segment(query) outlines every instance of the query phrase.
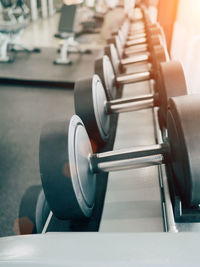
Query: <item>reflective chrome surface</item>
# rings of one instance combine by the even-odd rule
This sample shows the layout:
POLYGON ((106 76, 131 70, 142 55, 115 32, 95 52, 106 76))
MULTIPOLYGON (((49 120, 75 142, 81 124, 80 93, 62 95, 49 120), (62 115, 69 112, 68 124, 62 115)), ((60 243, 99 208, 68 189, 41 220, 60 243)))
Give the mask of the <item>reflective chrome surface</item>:
POLYGON ((110 109, 111 113, 119 113, 133 111, 149 108, 152 108, 154 105, 154 99, 146 99, 148 100, 144 100, 136 102, 129 102, 122 104, 115 104, 110 106, 110 109))
POLYGON ((121 64, 124 65, 136 63, 143 62, 145 62, 149 60, 149 56, 148 53, 143 54, 145 55, 140 55, 132 56, 127 58, 121 59, 121 64))
POLYGON ((148 71, 140 73, 135 73, 131 74, 121 75, 116 78, 116 81, 121 84, 125 84, 137 82, 149 80, 151 76, 150 72, 148 71))

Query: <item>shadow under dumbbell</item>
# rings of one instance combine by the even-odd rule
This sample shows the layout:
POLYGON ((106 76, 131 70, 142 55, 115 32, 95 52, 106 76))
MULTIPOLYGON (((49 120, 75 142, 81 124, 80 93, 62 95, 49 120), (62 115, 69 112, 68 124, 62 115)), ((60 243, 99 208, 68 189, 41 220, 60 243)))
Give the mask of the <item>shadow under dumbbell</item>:
POLYGON ((50 212, 50 209, 44 195, 44 193, 41 185, 36 185, 28 188, 25 192, 23 196, 20 204, 19 213, 19 231, 21 235, 28 234, 41 233, 43 229, 50 212))
POLYGON ((39 195, 42 188, 42 186, 40 185, 35 185, 30 187, 25 191, 25 192, 21 200, 19 210, 19 228, 20 234, 32 234, 37 232, 36 227, 36 220, 35 216, 36 214, 36 210, 37 200, 39 195))

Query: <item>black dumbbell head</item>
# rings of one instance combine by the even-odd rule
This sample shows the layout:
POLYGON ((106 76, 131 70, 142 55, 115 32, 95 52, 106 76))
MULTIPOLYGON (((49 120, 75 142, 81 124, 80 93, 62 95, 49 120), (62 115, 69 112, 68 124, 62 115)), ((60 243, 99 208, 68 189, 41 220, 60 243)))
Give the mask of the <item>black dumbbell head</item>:
POLYGON ((167 119, 168 136, 170 145, 170 160, 173 170, 175 176, 175 180, 177 184, 177 188, 180 192, 182 201, 187 205, 192 206, 199 205, 200 201, 200 156, 200 111, 200 95, 191 95, 185 96, 175 97, 169 100, 169 109, 167 119))
POLYGON ((73 116, 70 122, 56 121, 58 122, 50 122, 43 127, 40 140, 40 170, 42 183, 45 195, 50 208, 55 216, 60 219, 68 219, 88 217, 91 216, 94 204, 96 185, 96 176, 90 171, 90 167, 88 163, 88 156, 93 153, 89 138, 81 120, 77 116, 73 116))
POLYGON ((169 99, 172 98, 170 97, 187 95, 187 88, 184 74, 183 69, 180 62, 176 61, 170 61, 166 62, 162 62, 160 65, 159 78, 160 81, 158 90, 159 94, 160 118, 161 128, 166 127, 166 122, 169 99))
POLYGON ((93 146, 94 150, 98 149, 106 144, 109 138, 110 132, 110 116, 106 113, 105 106, 107 99, 102 83, 98 75, 94 75, 92 78, 84 79, 80 80, 75 83, 74 97, 75 107, 75 112, 82 120, 87 130, 93 146))

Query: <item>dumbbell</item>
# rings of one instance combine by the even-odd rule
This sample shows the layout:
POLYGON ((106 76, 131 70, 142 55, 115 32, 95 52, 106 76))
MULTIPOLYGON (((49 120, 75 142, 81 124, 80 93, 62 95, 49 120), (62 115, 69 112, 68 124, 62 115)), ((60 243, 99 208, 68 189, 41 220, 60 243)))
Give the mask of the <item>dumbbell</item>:
MULTIPOLYGON (((138 37, 136 35, 142 35, 142 38, 144 33, 145 35, 145 29, 143 26, 142 30, 143 30, 141 33, 141 28, 138 34, 136 31, 132 31, 131 28, 134 24, 135 26, 135 23, 131 23, 129 19, 126 19, 122 24, 119 29, 123 31, 123 35, 124 33, 127 37, 129 36, 131 37, 129 38, 134 37, 136 36, 136 38, 138 37)), ((112 32, 112 34, 113 36, 119 33, 117 32, 119 31, 114 31, 116 32, 112 32)), ((147 30, 152 27, 152 23, 148 25, 147 30)), ((136 23, 137 25, 137 22, 136 23)), ((140 39, 140 36, 139 37, 140 39)))
MULTIPOLYGON (((125 36, 127 41, 138 40, 142 38, 146 38, 147 37, 147 33, 146 32, 138 33, 132 33, 134 34, 129 33, 127 29, 124 29, 122 28, 118 31, 117 31, 113 33, 112 32, 112 36, 111 38, 119 34, 119 31, 120 31, 121 35, 122 33, 123 39, 125 36)), ((154 29, 155 25, 151 25, 149 28, 148 32, 154 29)), ((109 39, 108 40, 109 42, 109 39)))
POLYGON ((150 56, 146 54, 133 56, 128 58, 122 59, 119 58, 116 48, 114 44, 108 44, 104 49, 104 54, 108 56, 111 61, 115 74, 116 75, 120 72, 124 72, 127 66, 134 64, 132 65, 134 65, 138 63, 142 63, 146 62, 146 63, 150 60, 150 56))
MULTIPOLYGON (((142 39, 142 44, 139 44, 140 40, 138 40, 137 39, 138 45, 133 45, 126 48, 125 37, 124 38, 120 31, 119 34, 107 40, 107 43, 108 45, 112 43, 114 44, 117 50, 120 59, 121 58, 128 57, 135 54, 142 53, 147 53, 152 50, 151 49, 153 45, 157 45, 164 44, 165 42, 165 40, 163 36, 160 32, 160 28, 157 33, 156 31, 150 34, 147 40, 145 39, 145 42, 142 39), (146 42, 147 41, 147 43, 145 43, 146 42)), ((136 41, 136 40, 134 41, 135 43, 136 41)))
POLYGON ((150 27, 148 29, 145 35, 145 37, 140 37, 142 36, 137 37, 133 35, 134 36, 127 36, 126 31, 120 30, 119 30, 118 34, 123 46, 127 47, 136 46, 142 44, 147 44, 149 41, 151 37, 151 36, 155 35, 159 35, 164 36, 164 32, 162 27, 161 27, 159 23, 155 24, 154 24, 150 27))
MULTIPOLYGON (((135 45, 126 46, 128 45, 126 44, 130 42, 124 43, 121 40, 122 36, 120 39, 121 47, 121 50, 123 47, 123 53, 124 57, 129 57, 132 55, 139 53, 151 53, 151 50, 154 45, 163 45, 165 44, 164 39, 163 39, 161 34, 157 33, 156 34, 152 34, 148 39, 137 40, 138 44, 137 45, 135 40, 135 45)), ((115 43, 118 42, 116 39, 115 43)), ((120 50, 119 43, 118 45, 118 46, 120 50)))
POLYGON ((87 218, 91 216, 95 203, 96 177, 96 173, 117 171, 159 165, 165 163, 167 167, 172 167, 174 175, 173 181, 180 195, 182 203, 190 207, 200 204, 200 166, 199 162, 200 140, 200 96, 191 95, 171 98, 169 102, 169 108, 167 118, 168 139, 163 143, 154 145, 129 148, 115 151, 93 154, 91 144, 84 125, 81 119, 76 114, 72 117, 70 122, 61 122, 49 123, 43 128, 40 139, 40 170, 43 188, 49 205, 55 216, 61 219, 83 218, 87 218))
MULTIPOLYGON (((138 46, 134 46, 134 47, 127 50, 124 50, 124 48, 121 41, 120 40, 119 36, 116 36, 110 40, 110 44, 108 44, 108 47, 112 44, 114 45, 117 51, 117 54, 120 59, 123 63, 124 64, 132 64, 146 61, 151 55, 153 46, 156 45, 162 45, 165 49, 167 53, 166 41, 165 43, 165 38, 163 37, 159 34, 154 34, 150 37, 148 45, 146 44, 138 46)), ((105 53, 110 53, 106 50, 109 49, 109 48, 105 48, 105 53)))
MULTIPOLYGON (((162 28, 160 26, 159 28, 155 28, 146 38, 141 38, 136 40, 130 41, 125 42, 123 43, 122 37, 119 36, 122 46, 124 46, 124 52, 123 50, 124 57, 128 57, 131 55, 138 53, 151 53, 152 46, 155 45, 161 45, 166 46, 166 41, 164 33, 162 28)), ((120 50, 120 45, 118 40, 116 40, 118 47, 120 50)))
POLYGON ((91 78, 78 80, 75 84, 74 95, 75 113, 82 119, 87 130, 90 138, 97 149, 102 147, 109 141, 110 127, 110 115, 126 112, 130 112, 138 110, 152 108, 157 106, 161 109, 160 115, 162 118, 162 128, 166 127, 166 117, 168 106, 168 99, 173 96, 178 96, 187 94, 187 89, 184 74, 180 63, 175 61, 171 61, 160 64, 160 78, 159 91, 154 94, 150 94, 127 98, 121 98, 114 100, 108 100, 99 75, 95 75, 91 78))
POLYGON ((153 25, 148 14, 147 10, 143 9, 142 11, 143 15, 142 19, 138 20, 140 21, 137 20, 134 22, 127 19, 123 24, 121 27, 121 29, 122 29, 129 33, 131 36, 137 34, 144 34, 147 30, 153 26, 153 25), (138 22, 144 22, 141 24, 143 24, 141 28, 136 30, 134 29, 136 24, 137 26, 138 24, 138 22))
MULTIPOLYGON (((147 71, 142 72, 126 73, 115 75, 114 69, 112 64, 108 56, 104 55, 102 58, 96 60, 95 63, 95 74, 99 75, 102 81, 106 91, 106 95, 108 99, 112 99, 115 98, 116 94, 116 88, 117 88, 126 84, 134 83, 138 82, 147 81, 153 79, 157 81, 157 76, 159 68, 161 62, 164 62, 168 60, 167 56, 163 47, 161 46, 154 46, 152 50, 152 67, 147 71)), ((119 69, 119 65, 118 67, 119 62, 115 61, 114 60, 114 64, 115 70, 119 69)))
MULTIPOLYGON (((148 37, 148 35, 151 35, 155 33, 157 33, 160 31, 157 31, 160 26, 158 22, 154 23, 152 23, 150 19, 148 14, 146 13, 144 16, 144 27, 138 31, 132 31, 131 28, 133 24, 131 24, 131 23, 128 19, 126 20, 125 21, 120 28, 120 30, 126 39, 129 40, 129 41, 148 37), (154 33, 154 29, 156 30, 154 33)), ((111 35, 115 35, 118 33, 116 32, 115 32, 111 35)))
MULTIPOLYGON (((104 53, 110 58, 114 71, 115 75, 118 75, 118 73, 124 72, 127 66, 130 65, 138 63, 149 63, 154 60, 155 61, 158 55, 154 53, 159 50, 154 48, 154 45, 152 45, 151 52, 148 54, 146 53, 133 56, 125 58, 120 59, 117 52, 116 48, 113 43, 104 48, 104 53), (155 60, 154 59, 155 56, 155 60)), ((169 60, 169 56, 165 45, 160 51, 161 54, 163 49, 163 52, 165 52, 165 57, 167 62, 169 60)))
POLYGON ((135 25, 138 25, 138 21, 135 22, 137 23, 130 23, 130 27, 129 32, 131 35, 140 34, 144 34, 148 28, 152 27, 153 24, 149 16, 148 11, 145 7, 142 7, 141 10, 143 14, 143 20, 142 18, 143 23, 142 27, 141 27, 137 29, 135 29, 135 25))

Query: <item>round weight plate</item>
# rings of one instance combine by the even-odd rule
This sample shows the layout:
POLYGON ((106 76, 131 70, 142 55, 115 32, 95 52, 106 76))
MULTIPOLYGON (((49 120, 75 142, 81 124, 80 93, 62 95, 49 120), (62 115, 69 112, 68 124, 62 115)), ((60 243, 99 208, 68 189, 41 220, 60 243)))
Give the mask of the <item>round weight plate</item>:
POLYGON ((117 90, 115 86, 115 76, 111 61, 108 56, 104 55, 102 61, 103 59, 103 67, 104 81, 105 85, 104 89, 107 91, 110 98, 108 99, 115 99, 117 94, 116 90, 117 90))
MULTIPOLYGON (((165 44, 167 46, 166 42, 166 38, 164 30, 162 26, 158 23, 157 24, 157 34, 158 32, 161 37, 161 39, 165 44)), ((153 34, 152 32, 151 34, 153 34)))
POLYGON ((50 208, 53 212, 55 216, 61 219, 68 219, 89 217, 90 216, 94 206, 94 202, 96 185, 96 178, 90 170, 88 157, 92 152, 91 144, 84 126, 82 122, 78 116, 74 115, 69 123, 63 122, 56 122, 48 123, 42 130, 40 141, 40 170, 42 183, 45 196, 50 208))
POLYGON ((168 105, 169 98, 176 96, 180 96, 188 94, 187 93, 187 88, 184 73, 181 65, 180 62, 176 61, 170 61, 166 62, 162 62, 160 65, 160 73, 159 71, 160 78, 159 89, 158 87, 159 93, 159 98, 160 98, 159 102, 160 110, 160 114, 162 117, 163 124, 166 125, 166 119, 167 115, 168 105))
POLYGON ((155 76, 155 78, 158 72, 160 67, 160 63, 162 62, 166 62, 168 58, 166 54, 165 48, 161 45, 154 45, 152 48, 152 59, 153 69, 155 76))
POLYGON ((115 74, 116 76, 119 72, 120 62, 117 52, 117 51, 114 45, 115 44, 110 44, 110 51, 111 59, 113 66, 115 74))
POLYGON ((105 145, 108 140, 110 131, 110 116, 106 112, 105 108, 105 104, 107 100, 104 88, 98 75, 94 75, 93 78, 88 79, 80 80, 75 83, 74 97, 75 105, 75 111, 77 115, 81 118, 86 128, 92 144, 95 151, 105 145))
POLYGON ((110 94, 107 89, 105 83, 104 74, 103 61, 103 57, 102 57, 100 58, 99 58, 95 60, 94 71, 96 75, 98 75, 105 89, 105 91, 107 99, 108 101, 110 98, 110 94))
POLYGON ((155 34, 151 36, 150 35, 149 42, 150 49, 155 45, 161 45, 162 44, 161 40, 161 36, 157 34, 155 34))
POLYGON ((199 119, 200 109, 200 95, 183 96, 171 98, 169 102, 169 109, 167 118, 167 122, 169 141, 171 150, 170 155, 171 159, 170 161, 174 171, 176 181, 178 186, 177 188, 181 194, 181 198, 183 202, 190 206, 197 205, 200 203, 200 175, 200 152, 200 123, 199 119))
POLYGON ((115 36, 115 40, 114 44, 116 47, 118 54, 119 58, 121 59, 123 55, 123 49, 122 45, 118 36, 115 36))
POLYGON ((95 74, 97 74, 100 78, 102 83, 105 90, 105 95, 106 93, 107 100, 113 99, 115 98, 117 94, 115 84, 115 76, 112 64, 108 56, 106 55, 105 54, 102 58, 95 61, 95 74))
POLYGON ((118 32, 118 36, 123 47, 125 45, 126 39, 125 34, 123 34, 122 30, 119 30, 118 32))

